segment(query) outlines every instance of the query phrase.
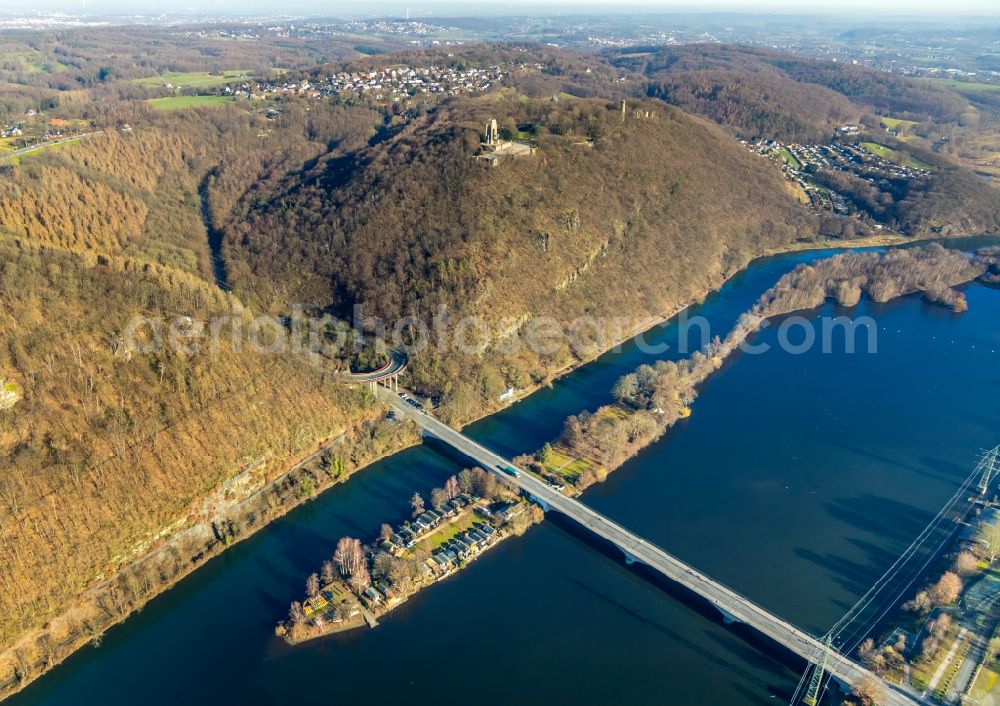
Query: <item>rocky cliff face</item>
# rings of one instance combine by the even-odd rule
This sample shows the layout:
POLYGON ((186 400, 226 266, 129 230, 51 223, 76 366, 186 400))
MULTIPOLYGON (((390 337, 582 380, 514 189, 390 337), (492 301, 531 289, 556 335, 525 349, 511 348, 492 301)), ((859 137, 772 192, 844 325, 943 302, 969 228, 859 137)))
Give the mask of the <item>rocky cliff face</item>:
POLYGON ((0 410, 5 410, 13 408, 21 398, 16 386, 12 383, 7 382, 4 378, 0 377, 0 410))

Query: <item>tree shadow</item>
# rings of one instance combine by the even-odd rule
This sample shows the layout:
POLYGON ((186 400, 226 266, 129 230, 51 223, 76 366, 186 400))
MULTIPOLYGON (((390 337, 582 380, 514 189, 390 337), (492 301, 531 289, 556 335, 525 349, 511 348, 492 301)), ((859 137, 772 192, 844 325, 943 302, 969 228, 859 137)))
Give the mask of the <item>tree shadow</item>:
MULTIPOLYGON (((908 463, 897 458, 891 458, 870 450, 863 449, 849 444, 838 438, 823 436, 819 436, 824 442, 860 456, 871 459, 887 466, 901 468, 923 476, 929 477, 935 480, 942 480, 949 481, 953 478, 938 475, 925 468, 908 463)), ((933 466, 933 461, 926 459, 921 459, 933 466)))
POLYGON ((821 505, 829 514, 847 524, 876 536, 907 543, 917 536, 932 519, 932 514, 914 505, 890 498, 869 493, 865 493, 857 496, 836 498, 821 505))

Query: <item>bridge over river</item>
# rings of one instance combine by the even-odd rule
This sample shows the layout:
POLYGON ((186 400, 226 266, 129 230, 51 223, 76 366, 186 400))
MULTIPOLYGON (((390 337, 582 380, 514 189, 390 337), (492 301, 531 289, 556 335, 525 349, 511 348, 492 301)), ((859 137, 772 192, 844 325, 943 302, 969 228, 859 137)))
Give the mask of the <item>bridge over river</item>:
MULTIPOLYGON (((820 661, 826 652, 824 669, 844 684, 851 685, 866 677, 877 678, 874 674, 820 640, 764 609, 746 597, 705 575, 657 546, 638 536, 574 498, 567 497, 530 473, 513 466, 510 461, 496 454, 425 412, 408 405, 394 391, 379 389, 397 410, 414 421, 427 433, 445 443, 490 471, 518 485, 523 492, 547 511, 558 511, 609 542, 622 551, 628 563, 642 563, 702 597, 718 609, 726 621, 743 623, 810 662, 820 661), (517 476, 503 472, 503 467, 517 470, 517 476)), ((900 685, 885 682, 885 698, 880 702, 885 706, 910 706, 929 702, 921 695, 900 685)))

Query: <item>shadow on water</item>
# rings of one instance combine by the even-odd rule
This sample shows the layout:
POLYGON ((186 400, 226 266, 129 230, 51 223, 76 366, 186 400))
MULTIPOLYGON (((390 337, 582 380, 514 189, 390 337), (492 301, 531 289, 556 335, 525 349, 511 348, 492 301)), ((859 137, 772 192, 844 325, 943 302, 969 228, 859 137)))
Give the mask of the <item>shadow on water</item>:
POLYGON ((580 590, 615 608, 619 613, 638 622, 645 627, 656 631, 669 640, 699 655, 729 672, 740 676, 745 680, 764 689, 772 689, 770 685, 755 672, 744 668, 744 664, 750 664, 760 669, 774 669, 774 661, 767 659, 759 652, 735 641, 729 636, 708 629, 703 632, 705 636, 738 658, 738 661, 726 660, 717 653, 707 649, 700 643, 687 637, 662 623, 605 593, 576 579, 567 576, 563 578, 580 590))
MULTIPOLYGON (((726 632, 734 634, 750 647, 737 648, 731 643, 727 649, 742 655, 745 648, 747 659, 745 663, 754 664, 763 659, 763 655, 774 659, 765 663, 773 668, 774 661, 795 668, 802 666, 803 661, 798 655, 749 626, 739 623, 727 623, 720 612, 706 599, 699 594, 669 579, 657 570, 640 563, 626 564, 623 552, 615 545, 594 534, 571 519, 556 512, 546 514, 546 520, 565 534, 573 537, 615 564, 621 570, 637 576, 666 593, 686 607, 696 612, 718 626, 725 626, 726 632)), ((658 625, 631 608, 616 604, 624 612, 646 624, 671 634, 669 629, 658 625)), ((685 638, 677 637, 686 646, 713 661, 725 664, 718 656, 695 645, 685 638)), ((589 587, 583 586, 588 592, 595 592, 589 587)), ((604 595, 600 597, 605 600, 614 602, 604 595)), ((568 579, 571 583, 578 584, 576 580, 568 579)))
POLYGON ((908 463, 900 457, 892 458, 874 451, 860 448, 845 441, 841 438, 827 435, 823 435, 821 439, 830 445, 888 466, 894 466, 900 468, 938 480, 950 481, 951 478, 932 473, 927 469, 908 463))

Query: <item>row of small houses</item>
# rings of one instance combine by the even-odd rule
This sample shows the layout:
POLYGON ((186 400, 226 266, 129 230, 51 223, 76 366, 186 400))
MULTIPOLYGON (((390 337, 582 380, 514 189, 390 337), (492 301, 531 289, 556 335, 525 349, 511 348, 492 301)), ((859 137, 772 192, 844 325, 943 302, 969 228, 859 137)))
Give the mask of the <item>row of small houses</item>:
POLYGON ((440 571, 448 571, 461 559, 465 559, 481 551, 495 541, 497 537, 497 529, 488 523, 483 522, 476 524, 465 532, 458 535, 442 546, 432 555, 431 559, 440 571))
POLYGON ((407 522, 396 532, 392 534, 388 541, 391 547, 398 549, 410 548, 425 534, 440 525, 444 519, 455 516, 470 504, 473 499, 469 496, 458 496, 447 503, 438 510, 428 510, 419 515, 411 522, 407 522))
MULTIPOLYGON (((479 553, 493 544, 500 536, 496 526, 485 518, 451 539, 434 551, 428 563, 423 565, 424 571, 435 569, 440 573, 446 573, 452 570, 459 562, 479 553)), ((438 511, 428 510, 393 534, 387 542, 396 549, 411 548, 421 537, 437 528, 446 518, 456 515, 473 501, 469 496, 458 496, 438 511)), ((364 590, 361 596, 370 607, 375 607, 398 596, 398 592, 384 579, 364 590)), ((505 524, 524 511, 523 503, 511 503, 496 509, 478 508, 481 513, 498 524, 505 524)))

